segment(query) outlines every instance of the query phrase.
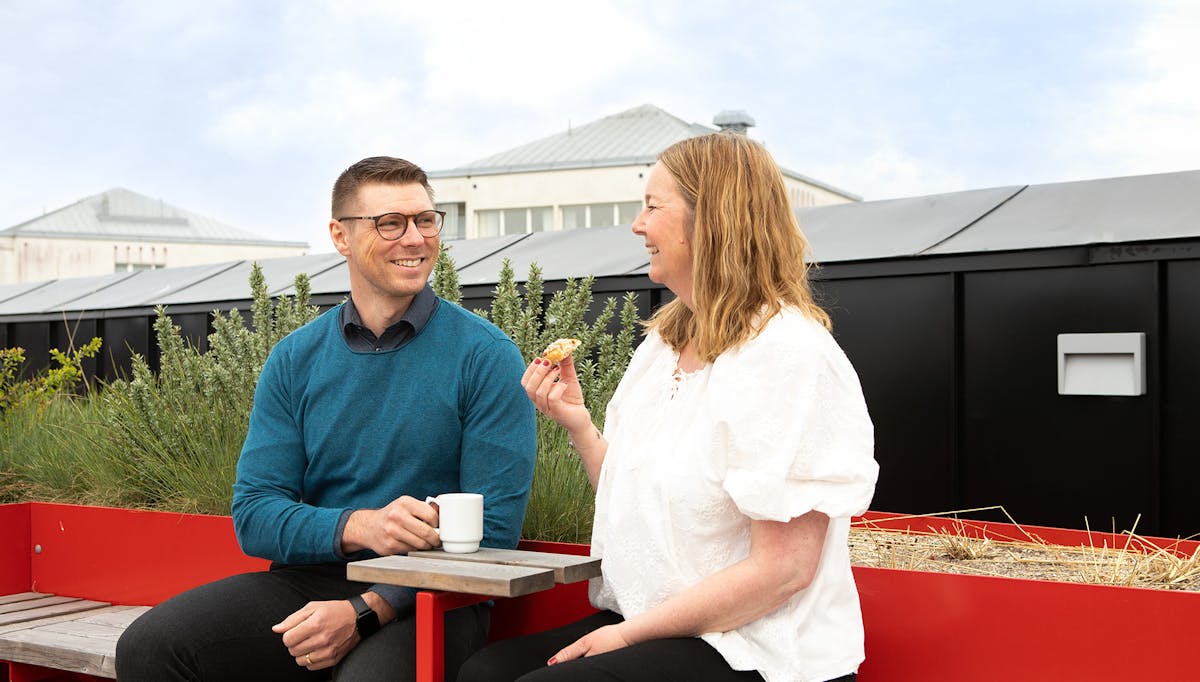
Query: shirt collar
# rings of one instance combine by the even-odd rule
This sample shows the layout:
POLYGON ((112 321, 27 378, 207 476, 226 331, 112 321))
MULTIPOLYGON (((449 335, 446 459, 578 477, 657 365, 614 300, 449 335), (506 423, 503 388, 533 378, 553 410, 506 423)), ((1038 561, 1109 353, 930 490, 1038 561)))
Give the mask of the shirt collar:
MULTIPOLYGON (((437 307, 439 300, 427 283, 414 297, 407 310, 398 321, 386 329, 380 339, 396 338, 405 341, 421 332, 429 321, 437 307), (404 326, 411 327, 411 334, 395 334, 404 326)), ((359 330, 363 330, 374 336, 364 324, 351 296, 343 305, 339 313, 339 322, 345 338, 354 347, 358 339, 362 338, 359 330)))

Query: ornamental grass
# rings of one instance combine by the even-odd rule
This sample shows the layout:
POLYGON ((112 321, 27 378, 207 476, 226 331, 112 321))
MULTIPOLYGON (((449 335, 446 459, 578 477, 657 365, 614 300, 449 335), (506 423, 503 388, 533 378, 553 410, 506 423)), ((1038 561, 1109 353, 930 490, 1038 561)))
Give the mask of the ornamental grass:
MULTIPOLYGON (((229 514, 236 463, 247 429, 256 381, 271 347, 288 333, 317 317, 306 275, 296 277, 294 297, 271 298, 257 263, 250 276, 251 308, 246 318, 237 310, 213 313, 213 330, 204 353, 186 340, 163 307, 157 310, 153 329, 159 353, 156 372, 147 358, 134 355, 129 376, 103 385, 86 382, 81 363, 100 351, 100 338, 67 352, 51 351, 57 366, 26 379, 18 378, 25 357, 20 349, 0 350, 0 502, 38 500, 211 514, 229 514)), ((526 284, 518 287, 511 264, 505 260, 490 310, 476 310, 513 338, 527 363, 540 354, 550 340, 569 336, 582 340, 576 356, 587 404, 601 427, 606 406, 632 355, 637 318, 634 294, 592 310, 592 277, 571 281, 547 299, 539 266, 532 264, 526 284)), ((538 458, 524 531, 526 538, 585 543, 589 541, 594 499, 586 475, 562 427, 538 415, 538 458)), ((443 248, 432 279, 436 293, 453 302, 461 302, 461 290, 453 260, 443 248)))

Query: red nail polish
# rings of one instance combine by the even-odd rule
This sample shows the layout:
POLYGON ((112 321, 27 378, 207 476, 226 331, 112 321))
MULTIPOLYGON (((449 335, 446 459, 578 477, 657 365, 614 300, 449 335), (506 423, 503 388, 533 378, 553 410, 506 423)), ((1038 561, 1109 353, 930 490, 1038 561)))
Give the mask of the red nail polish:
POLYGON ((556 657, 552 657, 547 661, 547 665, 553 665, 557 663, 557 661, 556 657))

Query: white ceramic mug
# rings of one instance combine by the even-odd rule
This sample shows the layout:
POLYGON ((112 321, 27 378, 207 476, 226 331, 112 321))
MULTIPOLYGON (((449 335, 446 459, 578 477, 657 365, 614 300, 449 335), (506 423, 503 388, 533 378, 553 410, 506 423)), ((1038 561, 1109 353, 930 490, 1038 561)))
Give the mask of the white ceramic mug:
POLYGON ((483 536, 483 495, 475 493, 445 493, 434 497, 429 497, 426 501, 431 504, 436 503, 439 511, 439 525, 438 530, 444 551, 451 553, 469 553, 477 551, 483 536))

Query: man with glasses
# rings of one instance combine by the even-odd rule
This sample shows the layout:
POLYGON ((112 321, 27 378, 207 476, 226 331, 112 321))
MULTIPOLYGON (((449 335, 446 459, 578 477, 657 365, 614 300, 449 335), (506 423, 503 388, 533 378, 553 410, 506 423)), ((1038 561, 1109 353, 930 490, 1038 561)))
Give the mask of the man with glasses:
MULTIPOLYGON (((243 551, 272 561, 271 571, 238 575, 188 591, 148 611, 128 628, 117 645, 117 675, 124 682, 179 680, 336 680, 414 679, 415 662, 414 592, 407 588, 351 582, 345 576, 346 561, 438 547, 437 510, 423 501, 428 496, 457 491, 482 493, 485 499, 484 546, 514 547, 519 537, 531 483, 536 448, 533 410, 520 384, 525 365, 513 342, 484 319, 435 296, 428 284, 438 253, 443 213, 435 210, 427 176, 419 167, 400 159, 374 156, 350 166, 334 184, 330 233, 335 248, 346 257, 350 280, 349 300, 278 342, 262 370, 234 487, 233 518, 243 551)), ((452 680, 461 662, 486 640, 489 607, 480 605, 447 612, 445 626, 446 674, 452 680)))

